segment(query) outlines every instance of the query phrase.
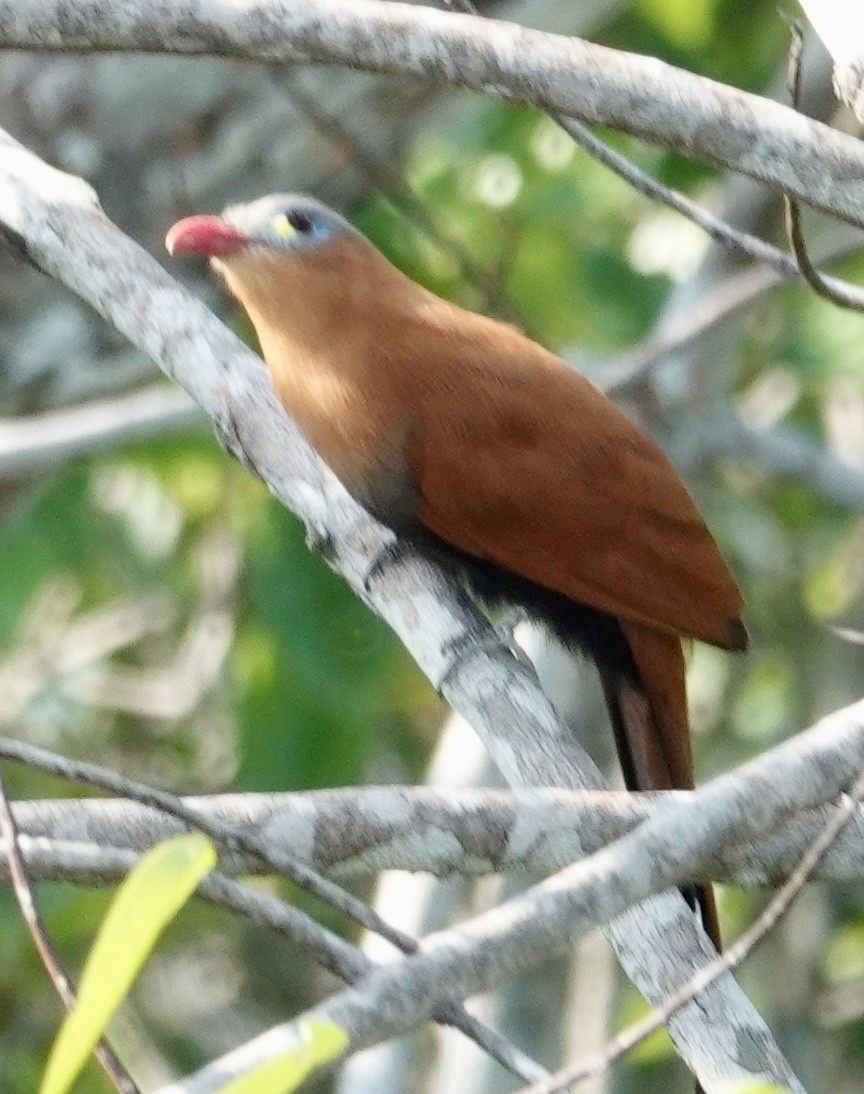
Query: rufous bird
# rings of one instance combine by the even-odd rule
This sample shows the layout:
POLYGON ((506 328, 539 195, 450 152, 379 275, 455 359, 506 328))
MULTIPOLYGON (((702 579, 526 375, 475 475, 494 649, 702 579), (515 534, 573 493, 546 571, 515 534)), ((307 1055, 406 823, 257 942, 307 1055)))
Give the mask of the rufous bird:
MULTIPOLYGON (((208 255, 253 322, 279 399, 309 441, 357 501, 381 521, 455 570, 485 603, 522 606, 566 644, 591 658, 599 670, 627 788, 636 790, 694 787, 682 636, 730 650, 746 648, 740 591, 685 486, 660 448, 598 389, 557 357, 512 327, 445 301, 405 276, 340 215, 307 196, 276 195, 229 208, 220 216, 193 216, 173 225, 165 242, 169 252, 208 255)), ((718 947, 720 941, 712 892, 706 887, 697 891, 704 924, 718 947)))

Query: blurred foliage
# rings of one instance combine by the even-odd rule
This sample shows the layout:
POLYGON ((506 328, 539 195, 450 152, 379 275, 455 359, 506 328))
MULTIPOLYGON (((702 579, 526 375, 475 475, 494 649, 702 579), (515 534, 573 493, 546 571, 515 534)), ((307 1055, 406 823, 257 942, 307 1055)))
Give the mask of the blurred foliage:
MULTIPOLYGON (((302 527, 206 435, 193 435, 112 452, 58 471, 26 494, 0 531, 0 682, 10 698, 0 711, 4 731, 178 790, 287 789, 381 781, 420 781, 444 708, 396 641, 306 546, 302 527), (90 673, 78 654, 112 641, 106 614, 119 605, 127 607, 135 639, 118 645, 107 678, 99 655, 90 673), (175 691, 202 672, 200 690, 178 707, 175 691), (230 640, 221 659, 219 641, 227 627, 230 640)), ((437 226, 438 240, 418 229, 390 196, 371 192, 353 220, 407 272, 444 295, 522 324, 547 345, 601 360, 647 335, 681 282, 697 269, 707 242, 686 224, 656 208, 578 150, 547 120, 499 102, 479 99, 451 125, 418 133, 400 171, 437 226), (466 281, 452 252, 454 246, 485 272, 479 281, 466 281)), ((861 651, 838 641, 825 624, 864 628, 862 522, 800 482, 784 481, 741 460, 693 467, 670 421, 652 422, 676 455, 747 593, 753 652, 739 660, 701 647, 692 653, 693 721, 701 773, 729 767, 860 694, 861 651)), ((225 1050, 243 1036, 316 998, 322 977, 281 940, 195 905, 185 910, 148 967, 115 1037, 147 1084, 225 1050)), ((839 312, 794 286, 765 298, 710 342, 705 399, 731 390, 751 422, 791 426, 846 460, 864 460, 864 355, 859 316, 839 312)), ((810 1091, 854 1091, 864 1063, 861 886, 806 898, 744 970, 743 980, 810 1091)), ((605 27, 601 39, 758 92, 777 83, 789 34, 772 0, 636 0, 605 27)), ((60 1014, 7 890, 0 890, 0 1086, 14 1094, 34 1089, 60 1014)), ((80 968, 106 895, 46 884, 38 889, 44 915, 70 968, 80 968)), ((609 140, 657 176, 718 206, 725 180, 707 167, 609 133, 609 140)), ((657 1035, 621 1069, 620 1090, 684 1090, 665 1035, 657 1035)), ((748 922, 765 898, 729 890, 722 908, 730 938, 748 922)), ((12 768, 9 781, 18 797, 81 792, 12 768)), ((641 1004, 625 989, 615 1022, 636 1016, 641 1004)), ((78 1089, 84 1094, 106 1089, 92 1065, 78 1089)), ((862 260, 848 259, 841 272, 860 280, 862 260)))

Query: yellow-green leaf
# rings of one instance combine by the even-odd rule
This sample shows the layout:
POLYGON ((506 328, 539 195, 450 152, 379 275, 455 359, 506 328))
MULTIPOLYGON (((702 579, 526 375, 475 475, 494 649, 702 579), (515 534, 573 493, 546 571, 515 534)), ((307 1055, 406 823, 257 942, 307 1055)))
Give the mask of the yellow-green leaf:
POLYGON ((337 1055, 347 1046, 349 1038, 341 1027, 328 1023, 316 1021, 299 1022, 299 1040, 296 1046, 282 1055, 261 1065, 224 1088, 223 1094, 290 1094, 305 1080, 312 1071, 337 1055))
POLYGON ((776 1085, 757 1080, 743 1080, 743 1081, 730 1084, 726 1089, 726 1094, 792 1094, 792 1092, 788 1087, 776 1085))
POLYGON ((66 1016, 56 1039, 40 1088, 40 1094, 64 1094, 70 1087, 122 1002, 162 931, 193 893, 200 881, 216 865, 216 854, 211 842, 201 834, 195 833, 164 841, 148 852, 120 887, 107 913, 84 967, 75 1005, 66 1016))

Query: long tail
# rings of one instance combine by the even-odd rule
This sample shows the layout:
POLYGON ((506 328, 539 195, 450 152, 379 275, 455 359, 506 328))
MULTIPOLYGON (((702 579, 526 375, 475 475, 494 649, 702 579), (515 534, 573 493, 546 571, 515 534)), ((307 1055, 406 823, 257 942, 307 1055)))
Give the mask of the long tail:
MULTIPOLYGON (((605 670, 601 674, 606 701, 614 728, 617 749, 627 787, 632 790, 694 789, 694 775, 686 697, 684 656, 680 639, 635 623, 621 620, 620 625, 631 652, 638 683, 605 670)), ((722 944, 714 895, 710 886, 696 886, 681 890, 693 907, 698 903, 705 930, 719 952, 722 944)))

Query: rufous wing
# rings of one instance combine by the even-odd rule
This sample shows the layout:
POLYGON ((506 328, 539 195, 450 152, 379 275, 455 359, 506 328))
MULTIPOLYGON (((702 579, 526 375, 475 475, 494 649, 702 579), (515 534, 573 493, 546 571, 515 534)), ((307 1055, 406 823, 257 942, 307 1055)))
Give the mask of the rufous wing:
POLYGON ((659 447, 588 381, 512 329, 488 322, 461 339, 441 339, 422 383, 415 383, 411 438, 407 456, 420 496, 419 522, 453 546, 502 566, 534 582, 620 618, 728 648, 740 648, 747 640, 740 621, 741 599, 736 584, 683 483, 659 447))

